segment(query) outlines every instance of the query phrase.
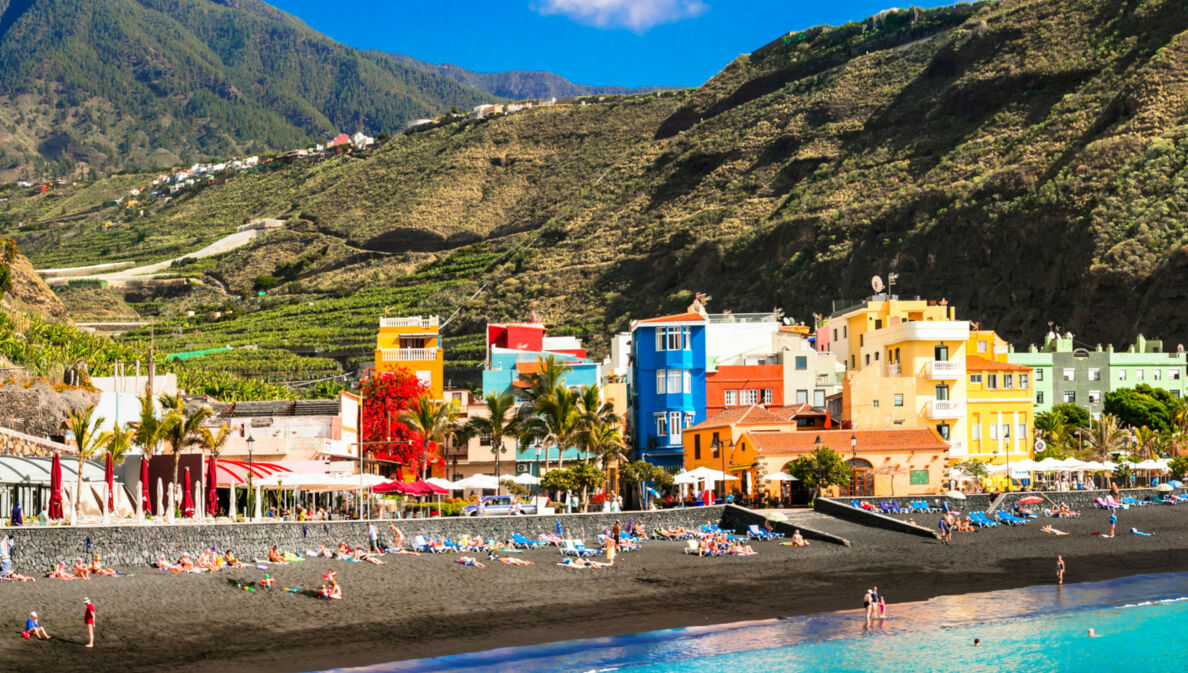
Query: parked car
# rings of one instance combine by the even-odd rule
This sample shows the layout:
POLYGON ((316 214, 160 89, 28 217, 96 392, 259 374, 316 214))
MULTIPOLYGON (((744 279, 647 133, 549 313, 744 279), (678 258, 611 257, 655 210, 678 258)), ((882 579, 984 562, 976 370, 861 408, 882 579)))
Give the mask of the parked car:
MULTIPOLYGON (((513 502, 512 496, 504 495, 496 496, 486 496, 482 498, 483 510, 483 515, 490 516, 520 514, 520 515, 537 514, 536 504, 525 504, 513 502)), ((479 516, 479 505, 470 505, 462 509, 462 516, 479 516)))

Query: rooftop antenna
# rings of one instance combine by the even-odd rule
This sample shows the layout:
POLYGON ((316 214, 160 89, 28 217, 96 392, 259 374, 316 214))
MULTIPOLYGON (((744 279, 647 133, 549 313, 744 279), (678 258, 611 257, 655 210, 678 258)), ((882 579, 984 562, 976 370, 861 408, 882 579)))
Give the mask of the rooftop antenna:
POLYGON ((888 287, 887 291, 889 298, 893 293, 893 287, 895 283, 898 279, 898 273, 890 272, 888 275, 887 281, 888 287))
POLYGON ((881 294, 884 289, 884 284, 880 276, 876 275, 871 278, 871 286, 875 295, 881 294))

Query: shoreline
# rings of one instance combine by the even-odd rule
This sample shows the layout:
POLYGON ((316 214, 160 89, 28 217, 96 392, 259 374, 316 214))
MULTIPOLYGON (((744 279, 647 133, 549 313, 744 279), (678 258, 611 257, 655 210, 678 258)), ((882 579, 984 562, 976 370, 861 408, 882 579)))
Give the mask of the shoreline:
POLYGON ((1 584, 0 621, 16 628, 30 608, 39 610, 54 644, 25 641, 17 636, 0 640, 0 656, 11 671, 192 671, 266 673, 303 673, 543 643, 705 625, 859 609, 864 589, 877 584, 891 605, 936 597, 1055 583, 1053 564, 1057 553, 1065 555, 1069 584, 1188 569, 1188 507, 1153 506, 1120 514, 1126 526, 1156 533, 1151 537, 1129 536, 1106 540, 1089 534, 1103 525, 1105 512, 1087 511, 1082 519, 1050 521, 1072 535, 1054 538, 1037 530, 1048 520, 957 535, 953 545, 834 520, 823 522, 855 544, 852 548, 820 543, 802 549, 753 542, 759 556, 732 558, 700 558, 681 553, 681 543, 649 541, 641 551, 621 554, 613 568, 586 571, 558 568, 556 550, 529 551, 518 556, 536 562, 535 567, 466 568, 454 562, 458 555, 385 556, 388 566, 316 560, 270 569, 280 587, 314 583, 329 566, 338 572, 346 597, 341 603, 279 592, 244 593, 231 582, 258 580, 264 573, 253 568, 202 575, 176 575, 135 567, 133 577, 1 584), (81 596, 90 596, 99 608, 95 651, 86 651, 74 642, 81 634, 81 596))

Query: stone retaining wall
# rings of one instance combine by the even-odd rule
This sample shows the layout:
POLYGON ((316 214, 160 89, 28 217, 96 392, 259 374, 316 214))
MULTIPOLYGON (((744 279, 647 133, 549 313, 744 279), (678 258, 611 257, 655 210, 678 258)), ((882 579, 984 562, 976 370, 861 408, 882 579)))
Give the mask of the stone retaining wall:
MULTIPOLYGON (((1003 493, 996 505, 996 509, 1002 509, 1009 512, 1015 502, 1024 497, 1035 496, 1044 498, 1046 502, 1041 505, 1027 506, 1034 508, 1052 508, 1054 504, 1065 503, 1072 509, 1082 511, 1095 509, 1095 498, 1104 498, 1110 494, 1110 490, 1079 490, 1077 491, 1044 491, 1003 493)), ((1138 489, 1120 489, 1120 495, 1143 501, 1151 497, 1164 494, 1150 488, 1140 488, 1138 489)), ((1183 496, 1188 489, 1177 489, 1174 493, 1183 496)))
MULTIPOLYGON (((14 540, 13 559, 17 570, 28 574, 51 567, 55 563, 101 553, 107 566, 142 566, 154 563, 161 554, 173 562, 185 551, 194 554, 213 545, 221 551, 229 549, 240 559, 264 558, 273 544, 287 551, 315 550, 323 540, 335 545, 344 539, 354 545, 366 545, 366 521, 320 521, 312 522, 219 523, 165 525, 161 524, 73 527, 64 526, 3 528, 14 540)), ((515 532, 535 538, 539 533, 554 533, 559 520, 567 536, 584 540, 588 546, 598 545, 597 535, 619 520, 625 527, 630 520, 643 525, 650 534, 657 526, 694 528, 711 523, 742 532, 750 522, 762 523, 763 515, 732 505, 636 512, 473 518, 458 517, 375 521, 384 540, 392 540, 388 526, 394 524, 404 533, 407 546, 416 535, 456 537, 465 534, 507 541, 515 532)), ((805 537, 847 545, 849 541, 823 532, 799 527, 805 537)), ((793 527, 773 521, 773 527, 791 536, 793 527)))
MULTIPOLYGON (((751 524, 758 525, 762 530, 764 522, 768 519, 761 513, 745 508, 731 505, 725 508, 720 526, 744 534, 751 524)), ((772 527, 775 532, 782 533, 789 539, 796 530, 800 530, 802 537, 850 547, 850 541, 844 538, 795 523, 772 521, 772 527)))
POLYGON ((831 500, 849 505, 851 500, 856 500, 860 502, 869 502, 877 508, 881 502, 894 502, 901 506, 907 505, 916 500, 922 500, 932 507, 939 507, 941 501, 947 501, 951 508, 962 511, 971 510, 983 511, 990 507, 994 497, 990 494, 983 493, 979 494, 968 494, 964 500, 959 500, 936 496, 871 497, 843 498, 831 498, 831 500))
POLYGON ((73 447, 23 433, 8 428, 0 427, 0 455, 24 457, 50 457, 57 451, 71 456, 76 453, 73 447))
POLYGON ((815 498, 814 503, 814 510, 837 518, 861 525, 887 530, 936 539, 938 534, 931 529, 889 516, 854 507, 848 499, 843 501, 826 498, 815 498))

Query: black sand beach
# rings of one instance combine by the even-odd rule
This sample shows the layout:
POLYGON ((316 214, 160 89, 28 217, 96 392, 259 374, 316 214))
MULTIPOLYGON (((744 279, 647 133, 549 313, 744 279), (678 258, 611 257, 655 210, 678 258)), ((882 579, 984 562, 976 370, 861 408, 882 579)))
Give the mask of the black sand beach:
MULTIPOLYGON (((781 547, 771 543, 754 543, 758 557, 704 558, 682 554, 680 542, 650 541, 642 551, 622 554, 613 568, 593 570, 560 569, 556 549, 519 554, 536 566, 467 568, 455 563, 456 555, 386 556, 387 566, 318 560, 272 568, 278 587, 251 593, 235 587, 234 581, 258 581, 264 573, 255 569, 234 569, 206 575, 181 575, 134 567, 130 577, 0 584, 0 623, 7 627, 0 643, 0 669, 7 671, 269 671, 313 671, 533 643, 859 608, 863 591, 876 583, 891 604, 936 596, 1054 583, 1054 557, 1063 553, 1068 566, 1066 582, 1092 581, 1137 574, 1188 570, 1188 507, 1152 506, 1120 513, 1119 531, 1135 527, 1155 534, 1145 538, 1121 531, 1115 540, 1090 535, 1108 528, 1104 511, 1087 511, 1080 520, 1037 520, 1026 526, 956 534, 953 545, 859 526, 809 513, 812 524, 851 539, 853 548, 815 542, 808 548, 781 547), (335 569, 346 594, 342 602, 286 593, 282 588, 320 584, 322 572, 335 569), (36 609, 53 639, 48 643, 19 637, 28 611, 36 609), (98 610, 96 648, 86 650, 82 597, 90 596, 98 610), (1045 522, 1072 534, 1062 538, 1039 532, 1045 522)), ((932 526, 936 515, 920 515, 916 521, 932 526)))

